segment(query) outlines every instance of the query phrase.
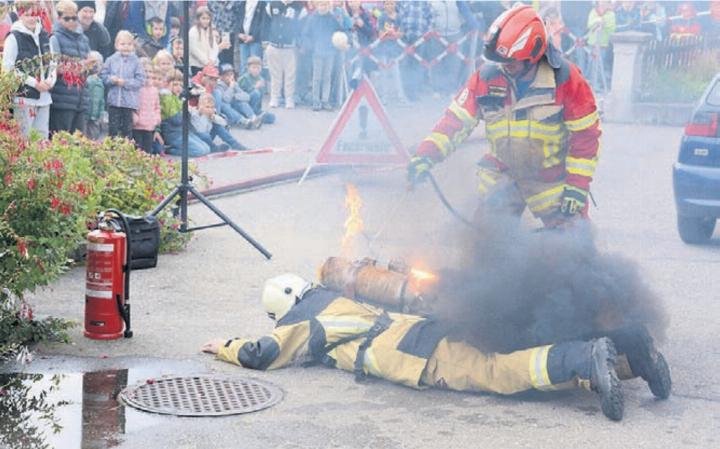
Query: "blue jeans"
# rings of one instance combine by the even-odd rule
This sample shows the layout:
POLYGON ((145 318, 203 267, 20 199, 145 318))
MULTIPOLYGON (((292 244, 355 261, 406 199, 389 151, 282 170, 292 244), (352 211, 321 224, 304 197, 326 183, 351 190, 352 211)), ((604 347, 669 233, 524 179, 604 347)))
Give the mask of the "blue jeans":
POLYGON ((240 115, 232 106, 232 105, 222 100, 222 97, 219 91, 215 90, 212 94, 215 100, 216 108, 227 120, 230 125, 234 125, 239 123, 242 117, 240 115))
MULTIPOLYGON (((197 157, 207 155, 210 151, 210 147, 197 136, 191 132, 188 135, 188 153, 189 157, 197 157)), ((166 136, 166 144, 170 146, 169 153, 173 155, 182 155, 182 133, 173 133, 168 139, 166 136)))
POLYGON ((214 123, 210 132, 208 133, 194 133, 209 147, 211 152, 215 152, 218 150, 217 146, 213 143, 215 136, 219 137, 224 142, 229 145, 231 149, 242 150, 247 148, 241 144, 235 139, 232 136, 224 127, 214 123))
POLYGON ((250 103, 236 100, 231 103, 231 108, 237 113, 246 118, 250 119, 254 118, 256 114, 252 107, 250 103))
POLYGON ((261 91, 255 88, 250 94, 250 99, 249 104, 255 114, 258 114, 262 112, 262 101, 263 95, 261 91))
POLYGON ((240 50, 240 67, 237 68, 241 75, 247 71, 247 59, 251 56, 255 56, 262 57, 262 46, 260 42, 242 43, 238 42, 240 50))

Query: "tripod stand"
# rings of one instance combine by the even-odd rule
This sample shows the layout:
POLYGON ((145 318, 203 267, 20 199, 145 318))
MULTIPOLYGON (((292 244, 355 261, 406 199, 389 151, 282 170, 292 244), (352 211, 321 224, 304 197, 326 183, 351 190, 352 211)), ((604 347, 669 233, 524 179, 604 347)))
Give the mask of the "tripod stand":
POLYGON ((189 90, 189 24, 190 20, 189 13, 190 1, 183 1, 183 19, 182 30, 184 43, 183 56, 183 120, 181 166, 181 182, 151 213, 154 217, 158 214, 177 197, 179 198, 181 225, 180 232, 188 232, 227 225, 232 228, 269 260, 272 256, 260 243, 255 240, 214 205, 190 183, 188 171, 188 138, 190 117, 188 108, 189 90), (189 228, 187 211, 188 193, 192 195, 213 212, 223 221, 219 223, 189 228))

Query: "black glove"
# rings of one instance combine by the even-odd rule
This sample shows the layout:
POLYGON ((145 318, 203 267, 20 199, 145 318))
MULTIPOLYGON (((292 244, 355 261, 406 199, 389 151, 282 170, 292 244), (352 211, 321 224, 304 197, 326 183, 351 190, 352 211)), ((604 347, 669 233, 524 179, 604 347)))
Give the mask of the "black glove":
POLYGON ((408 165, 408 175, 407 173, 408 181, 413 185, 421 182, 425 180, 430 170, 434 164, 433 160, 425 156, 413 156, 408 165))
POLYGON ((572 185, 566 185, 561 198, 560 209, 561 214, 566 217, 572 217, 582 212, 587 204, 588 191, 572 185))

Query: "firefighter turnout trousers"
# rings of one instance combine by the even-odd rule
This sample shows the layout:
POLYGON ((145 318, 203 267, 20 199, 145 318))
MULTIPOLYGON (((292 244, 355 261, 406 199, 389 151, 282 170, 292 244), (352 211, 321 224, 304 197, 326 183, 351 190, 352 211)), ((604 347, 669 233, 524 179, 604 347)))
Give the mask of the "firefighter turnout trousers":
POLYGON ((318 286, 308 292, 278 323, 272 334, 256 340, 238 338, 229 340, 219 351, 218 358, 248 368, 265 370, 274 369, 309 360, 329 366, 353 372, 360 378, 367 375, 385 379, 414 388, 433 386, 455 390, 492 392, 502 394, 511 394, 530 389, 552 389, 582 386, 589 382, 591 366, 591 344, 586 342, 571 342, 528 349, 507 354, 484 353, 464 342, 450 341, 447 337, 450 330, 447 325, 420 316, 386 312, 376 307, 340 296, 335 292, 318 286))

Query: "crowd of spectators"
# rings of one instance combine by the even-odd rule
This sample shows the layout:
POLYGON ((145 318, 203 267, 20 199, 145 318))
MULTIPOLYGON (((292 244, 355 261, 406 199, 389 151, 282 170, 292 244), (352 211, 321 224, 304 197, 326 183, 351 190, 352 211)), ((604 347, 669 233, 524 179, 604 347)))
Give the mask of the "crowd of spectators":
POLYGON ((606 90, 609 83, 612 66, 611 35, 617 32, 636 31, 650 34, 658 41, 669 41, 678 43, 687 38, 702 37, 717 46, 720 35, 720 1, 687 1, 681 2, 663 1, 628 1, 560 2, 559 10, 553 7, 546 9, 544 17, 547 22, 552 24, 549 28, 556 46, 571 54, 573 59, 590 79, 591 83, 596 90, 606 90))
MULTIPOLYGON (((413 103, 423 95, 446 96, 458 90, 476 63, 480 63, 482 36, 491 22, 515 2, 413 1, 245 1, 201 0, 191 2, 188 63, 192 74, 190 155, 246 148, 227 131, 232 127, 250 131, 275 122, 274 108, 310 107, 313 111, 338 109, 361 74, 371 77, 384 102, 413 103), (421 42, 412 52, 403 48, 421 42), (433 37, 422 40, 431 31, 433 37)), ((150 153, 179 153, 182 139, 182 73, 184 44, 181 34, 182 1, 0 1, 0 45, 3 70, 19 73, 24 83, 18 91, 13 112, 24 133, 38 132, 43 138, 56 131, 80 131, 96 140, 107 134, 133 139, 138 147, 150 153)), ((532 1, 544 17, 551 42, 575 60, 597 88, 606 82, 612 61, 610 34, 620 31, 647 31, 658 39, 704 34, 720 36, 720 2, 532 1)))

